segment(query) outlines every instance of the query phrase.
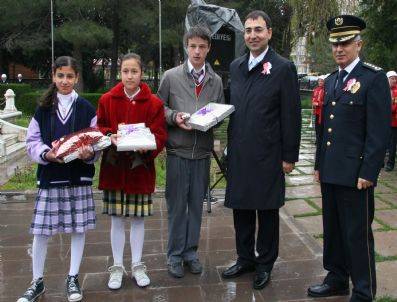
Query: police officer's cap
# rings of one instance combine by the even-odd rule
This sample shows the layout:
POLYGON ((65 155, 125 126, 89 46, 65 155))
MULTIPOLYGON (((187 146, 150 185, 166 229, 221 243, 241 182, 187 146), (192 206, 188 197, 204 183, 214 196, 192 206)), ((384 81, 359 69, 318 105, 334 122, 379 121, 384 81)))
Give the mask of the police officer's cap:
POLYGON ((339 15, 328 20, 327 24, 327 28, 329 32, 329 41, 332 43, 341 43, 349 41, 353 39, 366 27, 366 23, 361 19, 355 16, 349 15, 339 15))

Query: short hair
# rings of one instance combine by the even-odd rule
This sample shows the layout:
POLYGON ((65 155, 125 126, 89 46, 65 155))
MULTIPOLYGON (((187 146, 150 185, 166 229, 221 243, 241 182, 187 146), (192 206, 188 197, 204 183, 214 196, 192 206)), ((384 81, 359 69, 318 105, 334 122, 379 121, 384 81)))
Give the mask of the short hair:
POLYGON ((189 29, 185 34, 183 39, 185 47, 186 46, 188 45, 188 40, 194 37, 198 37, 202 39, 207 41, 209 47, 211 44, 211 33, 208 29, 207 27, 202 26, 198 25, 200 26, 194 26, 189 29))
POLYGON ((256 11, 252 11, 246 15, 244 22, 244 23, 249 19, 253 19, 255 20, 259 18, 260 17, 264 19, 266 23, 267 28, 272 28, 272 22, 269 16, 264 11, 258 10, 254 10, 256 11))
POLYGON ((353 41, 361 41, 362 39, 360 34, 358 34, 354 39, 353 37, 353 41))
POLYGON ((123 62, 127 60, 132 59, 136 60, 136 61, 140 67, 140 68, 143 72, 142 61, 141 56, 135 53, 131 52, 126 54, 121 58, 121 66, 123 62))

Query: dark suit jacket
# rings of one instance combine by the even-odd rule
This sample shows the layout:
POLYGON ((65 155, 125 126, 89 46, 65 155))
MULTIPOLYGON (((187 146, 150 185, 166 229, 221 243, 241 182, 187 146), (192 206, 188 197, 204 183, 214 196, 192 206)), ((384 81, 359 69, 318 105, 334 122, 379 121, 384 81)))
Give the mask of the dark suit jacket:
POLYGON ((391 119, 390 89, 385 73, 378 68, 360 61, 348 76, 344 83, 345 88, 350 80, 356 79, 356 85, 352 87, 350 91, 343 91, 338 95, 334 95, 334 89, 338 72, 334 72, 325 80, 325 93, 323 105, 323 120, 319 140, 317 145, 315 169, 319 170, 321 182, 352 187, 356 187, 359 177, 376 183, 378 175, 383 163, 386 148, 389 138, 391 119))
POLYGON ((237 209, 278 209, 284 204, 285 188, 285 182, 282 167, 282 161, 293 163, 298 161, 301 124, 301 111, 296 70, 294 64, 269 49, 262 62, 248 72, 248 65, 249 53, 231 62, 230 71, 231 82, 230 89, 230 103, 234 105, 236 110, 231 116, 228 129, 228 171, 228 180, 226 192, 225 206, 237 209), (263 66, 265 62, 271 62, 270 74, 262 74, 263 66))

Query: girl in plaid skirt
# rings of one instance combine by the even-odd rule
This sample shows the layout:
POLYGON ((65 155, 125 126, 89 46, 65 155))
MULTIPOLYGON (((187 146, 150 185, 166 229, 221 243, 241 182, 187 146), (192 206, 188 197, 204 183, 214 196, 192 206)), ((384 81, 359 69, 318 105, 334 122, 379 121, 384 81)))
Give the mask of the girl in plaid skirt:
POLYGON ((141 288, 150 285, 150 280, 146 272, 146 266, 141 262, 144 237, 144 217, 152 215, 152 200, 151 195, 154 191, 155 185, 155 176, 154 159, 162 149, 166 138, 163 103, 157 97, 151 93, 150 89, 146 84, 141 82, 143 74, 141 59, 137 54, 131 53, 123 57, 121 65, 121 77, 122 81, 101 97, 98 106, 98 128, 111 138, 112 146, 104 151, 101 164, 99 188, 104 190, 103 213, 111 216, 111 242, 114 264, 109 268, 110 274, 108 285, 109 289, 119 289, 122 284, 122 280, 125 269, 123 263, 123 254, 125 242, 125 221, 130 220, 130 233, 131 263, 132 277, 141 288), (118 124, 127 124, 144 123, 155 137, 157 149, 149 151, 141 150, 134 152, 116 152, 118 124))
POLYGON ((42 97, 28 128, 27 141, 27 152, 32 159, 38 163, 38 190, 30 232, 34 235, 32 248, 33 280, 25 293, 19 298, 18 302, 32 302, 45 291, 43 275, 49 237, 59 233, 71 233, 71 256, 69 273, 66 280, 66 290, 68 301, 82 301, 82 294, 78 280, 78 274, 84 248, 86 231, 95 228, 95 209, 91 187, 94 174, 94 163, 100 155, 94 153, 91 146, 83 146, 79 151, 79 158, 68 163, 64 163, 61 159, 55 157, 55 151, 51 146, 51 142, 67 134, 89 127, 96 127, 97 118, 93 106, 75 92, 74 87, 78 79, 77 63, 72 57, 62 56, 55 61, 53 68, 53 82, 48 90, 42 97))

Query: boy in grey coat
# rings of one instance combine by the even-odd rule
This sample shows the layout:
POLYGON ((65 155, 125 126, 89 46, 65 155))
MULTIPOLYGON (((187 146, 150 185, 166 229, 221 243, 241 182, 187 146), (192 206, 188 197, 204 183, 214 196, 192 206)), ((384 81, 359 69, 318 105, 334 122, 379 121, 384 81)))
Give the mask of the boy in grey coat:
POLYGON ((213 146, 213 133, 211 129, 206 132, 191 129, 186 123, 186 114, 192 114, 211 102, 224 103, 223 88, 221 78, 214 72, 209 64, 204 61, 210 49, 211 41, 210 33, 203 27, 193 27, 185 34, 184 44, 187 49, 188 58, 183 64, 165 72, 159 87, 158 94, 164 103, 168 136, 166 144, 167 155, 166 166, 166 197, 168 213, 168 248, 167 255, 168 271, 170 275, 176 278, 184 277, 183 265, 186 265, 191 273, 198 274, 203 270, 197 254, 198 244, 200 233, 203 203, 209 182, 210 157, 213 146))

